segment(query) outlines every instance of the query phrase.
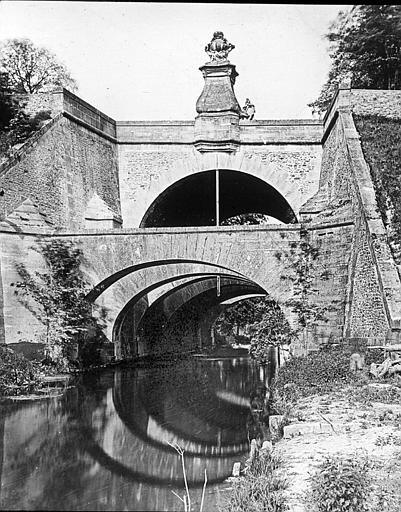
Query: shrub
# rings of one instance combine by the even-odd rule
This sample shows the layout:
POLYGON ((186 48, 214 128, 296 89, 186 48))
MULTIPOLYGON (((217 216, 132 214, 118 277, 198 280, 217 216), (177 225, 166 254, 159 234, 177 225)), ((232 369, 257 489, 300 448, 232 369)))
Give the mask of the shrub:
POLYGON ((374 402, 389 403, 387 404, 398 403, 401 401, 401 389, 395 386, 382 388, 378 388, 367 386, 357 388, 350 390, 350 399, 356 402, 364 403, 365 405, 369 405, 374 402))
POLYGON ((365 357, 365 362, 366 366, 370 366, 372 363, 381 364, 385 358, 383 351, 383 349, 376 348, 374 349, 370 349, 366 350, 365 357))
POLYGON ((382 436, 378 436, 375 443, 378 446, 382 446, 392 444, 392 445, 401 446, 401 435, 397 435, 393 433, 390 433, 390 434, 382 436))
POLYGON ((6 396, 13 395, 25 394, 30 391, 39 384, 39 376, 38 372, 32 364, 26 358, 3 346, 0 346, 0 395, 6 396))
POLYGON ((401 509, 401 451, 395 450, 390 458, 383 461, 376 461, 375 467, 376 473, 376 478, 374 484, 374 496, 373 501, 374 505, 372 508, 373 512, 399 512, 401 509))
POLYGON ((365 510, 369 510, 368 505, 371 489, 369 470, 371 466, 366 457, 361 457, 360 454, 355 453, 345 456, 340 454, 327 456, 325 460, 319 465, 314 473, 310 478, 311 486, 309 498, 315 508, 319 512, 362 512, 365 510))
POLYGON ((274 393, 290 401, 295 401, 299 398, 317 393, 325 393, 335 390, 352 381, 356 378, 355 374, 349 370, 349 353, 338 347, 334 347, 310 353, 306 356, 295 357, 286 362, 279 370, 273 384, 273 389, 274 393))

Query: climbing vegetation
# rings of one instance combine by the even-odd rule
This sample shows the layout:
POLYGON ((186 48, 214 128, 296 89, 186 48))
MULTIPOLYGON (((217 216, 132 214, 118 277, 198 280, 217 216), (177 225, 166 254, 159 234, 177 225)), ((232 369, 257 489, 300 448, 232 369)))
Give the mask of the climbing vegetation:
POLYGON ((361 142, 364 156, 369 166, 375 190, 378 207, 387 230, 391 247, 397 263, 401 263, 401 119, 391 119, 381 116, 366 116, 354 115, 355 124, 361 137, 361 142))
POLYGON ((45 345, 46 359, 64 368, 76 363, 84 366, 99 363, 100 351, 104 337, 102 329, 105 312, 103 308, 96 308, 86 298, 89 289, 81 269, 82 251, 69 241, 55 239, 38 242, 36 249, 43 257, 47 268, 45 272, 36 271, 32 273, 28 271, 25 265, 21 263, 17 265, 17 271, 21 280, 13 284, 16 293, 20 300, 45 327, 45 334, 37 341, 42 341, 45 345))

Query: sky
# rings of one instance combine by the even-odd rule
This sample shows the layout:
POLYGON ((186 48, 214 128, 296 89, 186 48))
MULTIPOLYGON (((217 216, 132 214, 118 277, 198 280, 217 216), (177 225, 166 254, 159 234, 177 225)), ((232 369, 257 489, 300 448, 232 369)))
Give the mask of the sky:
POLYGON ((120 2, 18 1, 1 0, 0 5, 0 40, 27 37, 39 46, 44 46, 53 51, 66 66, 79 84, 78 96, 116 120, 192 120, 196 117, 195 105, 204 83, 199 67, 209 60, 203 48, 211 39, 214 31, 221 30, 229 42, 236 46, 229 56, 230 62, 235 64, 238 74, 234 90, 241 107, 248 96, 256 108, 255 119, 307 119, 312 117, 308 103, 316 99, 328 73, 330 62, 327 42, 323 37, 340 10, 350 9, 347 5, 267 4, 120 2))

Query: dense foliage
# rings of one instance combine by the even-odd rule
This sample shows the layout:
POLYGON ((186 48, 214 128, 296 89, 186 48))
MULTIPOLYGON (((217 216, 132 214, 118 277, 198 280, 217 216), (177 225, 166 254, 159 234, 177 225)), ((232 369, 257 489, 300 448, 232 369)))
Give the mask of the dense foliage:
POLYGON ((251 342, 250 349, 250 353, 258 362, 263 364, 267 362, 270 347, 286 344, 290 344, 295 335, 278 303, 269 297, 255 297, 242 300, 225 309, 216 321, 215 325, 217 332, 225 336, 234 335, 237 340, 240 328, 245 329, 251 342))
POLYGON ((308 105, 315 111, 322 112, 326 110, 340 82, 344 79, 350 79, 352 87, 357 88, 386 89, 401 89, 401 5, 378 5, 356 5, 348 11, 339 13, 336 19, 332 24, 326 37, 330 44, 331 67, 326 81, 317 100, 308 105))
POLYGON ((4 72, 0 72, 0 132, 1 132, 8 128, 11 120, 13 119, 16 113, 16 103, 13 99, 11 95, 11 87, 8 74, 4 72))
POLYGON ((349 360, 350 354, 338 347, 333 347, 319 350, 321 351, 312 352, 305 356, 295 357, 286 362, 279 370, 276 378, 274 382, 274 393, 291 401, 295 401, 301 397, 317 393, 326 393, 341 388, 347 383, 355 379, 355 374, 349 370, 349 360))
POLYGON ((272 346, 279 346, 289 344, 295 339, 295 333, 289 324, 283 312, 278 304, 273 300, 265 299, 266 306, 263 311, 260 320, 250 326, 250 331, 252 336, 250 350, 252 357, 262 364, 268 363, 269 349, 272 346))
POLYGON ((226 307, 224 311, 219 316, 215 323, 216 331, 224 336, 235 335, 239 335, 241 329, 246 329, 249 325, 261 320, 263 305, 265 302, 264 298, 255 297, 255 298, 244 299, 226 307))
POLYGON ((242 214, 227 218, 221 222, 221 226, 234 225, 249 225, 268 224, 270 217, 267 215, 259 213, 245 213, 247 214, 242 214))
POLYGON ((67 366, 77 359, 84 366, 97 363, 102 339, 102 317, 104 313, 103 309, 98 310, 96 317, 93 311, 93 305, 85 298, 89 290, 80 267, 83 252, 71 242, 57 239, 49 241, 38 242, 39 251, 43 256, 48 268, 47 272, 28 272, 24 264, 17 264, 17 270, 22 280, 14 284, 18 297, 39 321, 46 326, 45 339, 40 341, 45 342, 47 358, 61 366, 67 366))
POLYGON ((21 394, 26 394, 39 383, 39 375, 37 370, 34 365, 22 356, 4 346, 0 346, 0 396, 16 395, 21 394))
POLYGON ((401 263, 401 120, 387 118, 380 116, 354 116, 356 126, 361 137, 361 142, 365 158, 369 165, 376 194, 377 203, 385 225, 388 231, 390 243, 397 260, 401 263))
POLYGON ((366 458, 357 453, 350 455, 330 455, 317 467, 315 472, 311 477, 311 500, 315 508, 319 512, 362 512, 369 509, 368 504, 371 487, 371 480, 369 476, 370 464, 366 458))
POLYGON ((26 93, 31 94, 40 91, 50 90, 58 86, 63 86, 73 91, 76 90, 76 82, 71 76, 65 65, 58 61, 57 56, 45 48, 36 46, 33 42, 28 39, 11 39, 3 42, 0 48, 0 66, 8 75, 12 91, 18 93, 26 93))
POLYGON ((7 73, 0 73, 0 154, 5 158, 12 156, 14 147, 26 141, 30 135, 37 131, 45 122, 51 118, 51 111, 43 110, 31 115, 25 111, 26 101, 13 95, 8 75, 7 73))
POLYGON ((45 48, 36 47, 29 39, 13 39, 2 42, 0 46, 0 163, 13 155, 15 146, 26 141, 30 135, 39 129, 45 121, 51 118, 50 111, 43 110, 31 115, 25 111, 26 102, 23 98, 23 94, 32 94, 53 89, 58 86, 63 86, 73 91, 76 90, 76 83, 65 66, 58 61, 55 55, 45 48))

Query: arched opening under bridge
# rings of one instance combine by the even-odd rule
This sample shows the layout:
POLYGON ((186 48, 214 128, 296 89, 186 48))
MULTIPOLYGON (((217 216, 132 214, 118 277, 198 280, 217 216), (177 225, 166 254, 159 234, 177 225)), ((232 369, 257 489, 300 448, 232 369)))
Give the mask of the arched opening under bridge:
POLYGON ((296 223, 297 219, 292 207, 278 190, 258 177, 239 171, 224 169, 203 171, 181 179, 162 192, 149 207, 141 221, 140 227, 168 227, 209 226, 218 225, 226 219, 240 215, 250 213, 267 215, 274 218, 283 223, 296 223))
POLYGON ((243 300, 250 297, 268 296, 267 291, 251 279, 228 271, 219 274, 207 273, 203 271, 190 273, 186 272, 165 277, 160 273, 158 278, 145 286, 127 302, 115 319, 113 331, 113 342, 121 347, 122 352, 133 357, 150 354, 164 354, 174 352, 188 352, 215 345, 214 324, 218 316, 227 306, 226 302, 237 298, 243 300))

